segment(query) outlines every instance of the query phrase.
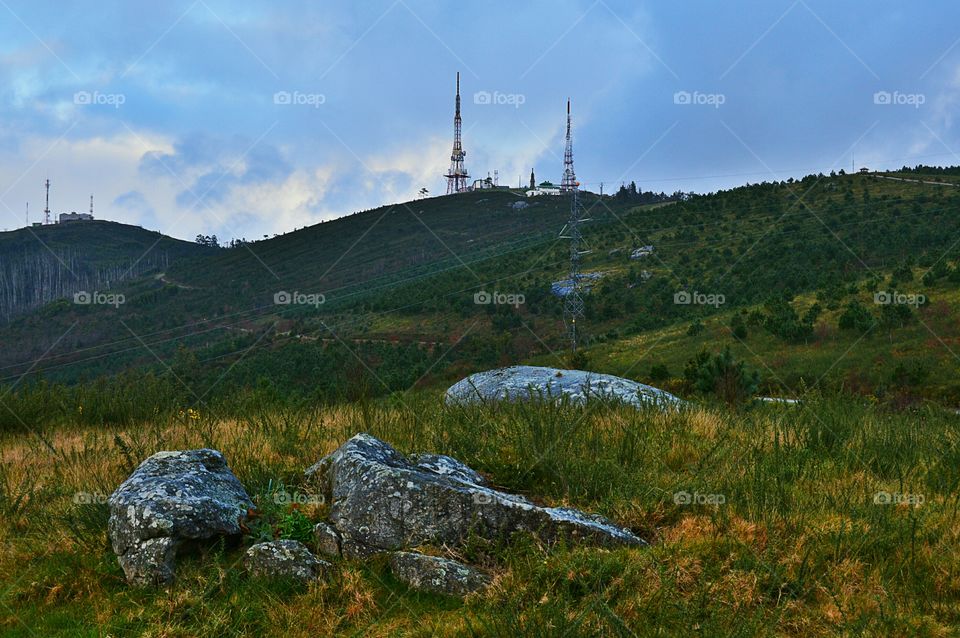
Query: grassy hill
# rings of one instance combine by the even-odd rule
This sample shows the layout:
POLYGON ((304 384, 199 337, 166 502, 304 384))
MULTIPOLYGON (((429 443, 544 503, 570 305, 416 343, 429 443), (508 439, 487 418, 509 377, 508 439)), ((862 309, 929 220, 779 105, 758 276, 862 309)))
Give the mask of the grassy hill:
POLYGON ((237 248, 199 251, 119 286, 127 301, 115 308, 52 302, 0 328, 0 377, 0 550, 0 610, 3 635, 408 635, 412 636, 663 635, 951 635, 958 623, 956 469, 960 437, 956 373, 960 341, 960 188, 924 182, 960 182, 960 169, 918 168, 884 175, 809 176, 797 182, 763 183, 659 205, 587 194, 584 269, 598 277, 586 299, 584 367, 653 383, 693 400, 689 409, 667 414, 595 403, 588 407, 534 403, 447 409, 440 391, 469 372, 519 362, 568 365, 560 302, 549 290, 565 273, 570 247, 558 236, 569 212, 565 198, 540 199, 520 211, 511 192, 476 193, 385 207, 237 248), (166 592, 130 590, 106 541, 107 497, 140 461, 159 449, 220 448, 256 502, 271 534, 289 538, 292 518, 311 524, 329 515, 324 506, 274 507, 277 487, 307 492, 302 470, 357 432, 370 432, 404 451, 450 454, 483 472, 493 483, 551 505, 574 506, 606 515, 651 542, 649 548, 611 550, 568 545, 548 546, 524 536, 502 546, 479 538, 458 556, 493 572, 494 587, 463 602, 413 591, 393 578, 384 561, 338 561, 334 580, 302 588, 251 581, 237 564, 250 535, 238 547, 221 543, 180 560, 178 585, 166 592), (728 348, 734 360, 759 373, 756 393, 802 398, 798 405, 723 404, 699 383, 705 354, 728 348), (325 294, 322 305, 274 304, 278 291, 325 294), (476 303, 499 293, 516 303, 476 303), (632 260, 633 249, 648 244, 654 252, 632 260))
POLYGON ((26 228, 0 233, 0 320, 8 320, 59 298, 71 298, 75 292, 84 291, 90 292, 115 288, 122 282, 138 278, 158 268, 164 268, 180 259, 207 252, 196 244, 175 239, 136 226, 96 220, 26 228))
MULTIPOLYGON (((183 403, 205 402, 261 383, 273 393, 327 400, 448 383, 471 371, 522 361, 563 364, 565 347, 560 300, 549 293, 551 283, 565 278, 569 246, 558 236, 570 211, 565 198, 526 199, 504 189, 428 199, 376 209, 243 246, 203 252, 121 287, 128 303, 116 308, 55 303, 0 329, 0 337, 15 346, 0 354, 0 378, 13 383, 27 370, 67 383, 132 369, 164 379, 183 403), (323 296, 323 304, 275 304, 275 293, 323 296), (517 305, 476 304, 481 290, 523 300, 517 305)), ((798 181, 757 184, 665 204, 643 205, 627 197, 585 195, 585 270, 599 277, 588 297, 584 329, 589 367, 690 392, 682 372, 699 351, 729 348, 760 373, 762 392, 791 396, 813 387, 846 391, 901 404, 930 399, 949 406, 960 403, 960 386, 953 379, 959 277, 956 238, 960 236, 960 189, 940 184, 957 178, 958 170, 920 168, 882 175, 812 175, 798 181), (877 294, 891 294, 906 303, 875 304, 877 294), (653 254, 631 260, 632 250, 654 244, 653 254)))

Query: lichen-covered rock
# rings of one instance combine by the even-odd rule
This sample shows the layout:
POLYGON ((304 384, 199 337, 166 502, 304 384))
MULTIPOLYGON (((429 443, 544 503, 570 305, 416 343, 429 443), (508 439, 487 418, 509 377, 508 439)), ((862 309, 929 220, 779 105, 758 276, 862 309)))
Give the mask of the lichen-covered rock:
POLYGON ((333 557, 339 557, 341 554, 341 541, 340 534, 330 524, 323 522, 315 524, 314 531, 314 537, 317 549, 322 554, 333 557))
POLYGON ((418 467, 437 474, 449 476, 461 482, 484 486, 488 486, 488 481, 480 474, 465 464, 456 459, 445 455, 431 454, 415 454, 410 457, 411 461, 418 467))
POLYGON ((324 576, 332 569, 332 565, 315 557, 306 546, 295 540, 279 540, 255 544, 247 550, 244 560, 244 566, 252 576, 264 578, 286 578, 306 583, 324 576))
POLYGON ((487 574, 477 569, 449 559, 410 552, 394 552, 389 561, 392 572, 398 579, 414 589, 449 595, 462 596, 481 590, 489 586, 491 579, 487 574))
POLYGON ((416 465, 386 443, 367 434, 357 434, 335 451, 307 470, 307 476, 319 482, 331 505, 329 521, 341 535, 343 556, 360 557, 383 551, 397 550, 429 544, 457 546, 473 532, 489 537, 505 537, 517 531, 531 532, 550 543, 560 537, 606 545, 638 545, 644 542, 628 530, 619 527, 604 518, 565 508, 542 508, 521 497, 474 483, 474 471, 456 461, 457 472, 439 471, 436 464, 416 465))
POLYGON ((564 398, 575 404, 583 404, 589 399, 613 400, 637 407, 654 407, 675 409, 683 405, 683 401, 670 393, 650 386, 616 376, 577 370, 562 370, 548 367, 526 366, 512 366, 473 374, 451 386, 446 392, 445 400, 448 405, 460 405, 496 401, 518 401, 541 398, 547 400, 564 398))
POLYGON ((112 545, 129 583, 140 586, 162 585, 173 581, 176 552, 184 542, 238 534, 253 504, 244 488, 230 470, 222 454, 212 448, 186 451, 164 451, 149 457, 125 480, 109 498, 110 514, 108 529, 112 545))

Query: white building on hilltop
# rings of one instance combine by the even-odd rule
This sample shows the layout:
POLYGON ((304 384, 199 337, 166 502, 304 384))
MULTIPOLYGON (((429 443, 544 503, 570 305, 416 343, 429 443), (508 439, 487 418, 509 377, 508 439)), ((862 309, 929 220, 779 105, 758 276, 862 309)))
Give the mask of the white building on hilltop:
POLYGON ((536 188, 528 190, 525 193, 527 197, 531 197, 543 195, 560 195, 561 191, 560 187, 548 181, 540 183, 536 188))
POLYGON ((59 216, 58 223, 63 223, 79 221, 90 221, 94 219, 93 215, 90 213, 83 213, 71 212, 69 213, 60 213, 59 216))

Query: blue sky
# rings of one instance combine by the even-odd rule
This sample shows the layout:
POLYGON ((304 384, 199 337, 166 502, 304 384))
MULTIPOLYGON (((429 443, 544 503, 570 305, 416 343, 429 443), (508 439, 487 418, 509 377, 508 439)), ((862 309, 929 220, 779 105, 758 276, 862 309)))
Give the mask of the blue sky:
POLYGON ((556 0, 526 3, 395 0, 360 2, 227 2, 216 0, 153 2, 0 0, 0 217, 0 228, 23 226, 26 201, 35 221, 43 207, 43 179, 51 178, 53 211, 85 210, 94 192, 98 217, 133 223, 187 239, 199 233, 256 238, 414 196, 421 187, 442 193, 452 137, 454 73, 461 71, 467 169, 480 178, 498 168, 502 183, 514 184, 535 166, 539 179, 558 179, 561 174, 565 99, 573 99, 576 170, 585 188, 610 190, 633 179, 644 189, 706 192, 735 185, 850 167, 853 152, 858 166, 886 168, 917 164, 960 164, 960 137, 953 116, 960 94, 960 3, 836 2, 801 0, 648 2, 607 0, 556 0))

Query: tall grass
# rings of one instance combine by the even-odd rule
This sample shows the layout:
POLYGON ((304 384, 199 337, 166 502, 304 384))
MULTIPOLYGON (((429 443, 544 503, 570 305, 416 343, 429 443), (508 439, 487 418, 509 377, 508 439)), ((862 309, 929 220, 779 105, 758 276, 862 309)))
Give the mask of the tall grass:
MULTIPOLYGON (((10 434, 0 443, 0 604, 46 636, 75 627, 116 634, 194 635, 215 627, 218 634, 310 635, 314 633, 389 635, 834 635, 945 635, 960 622, 960 577, 957 472, 960 417, 929 408, 897 413, 838 397, 817 397, 800 406, 767 406, 735 411, 719 406, 664 413, 607 405, 588 407, 537 403, 448 408, 432 393, 414 393, 338 407, 250 405, 241 419, 206 413, 182 416, 177 411, 128 426, 99 423, 50 431, 44 441, 29 432, 10 434), (492 589, 463 603, 412 592, 392 579, 381 561, 342 564, 336 581, 293 592, 249 582, 236 565, 241 549, 229 548, 184 563, 173 594, 130 591, 106 544, 103 498, 145 457, 158 450, 211 446, 220 449, 257 502, 267 509, 276 490, 307 490, 301 471, 358 431, 368 431, 406 452, 449 453, 488 475, 495 484, 551 505, 570 505, 606 514, 650 540, 650 548, 611 551, 585 547, 545 547, 531 538, 516 538, 511 546, 473 554, 498 573, 492 589)), ((0 616, 0 633, 28 635, 18 621, 0 616)), ((325 515, 320 508, 303 510, 309 518, 325 515)))

